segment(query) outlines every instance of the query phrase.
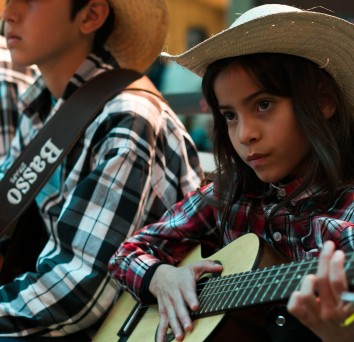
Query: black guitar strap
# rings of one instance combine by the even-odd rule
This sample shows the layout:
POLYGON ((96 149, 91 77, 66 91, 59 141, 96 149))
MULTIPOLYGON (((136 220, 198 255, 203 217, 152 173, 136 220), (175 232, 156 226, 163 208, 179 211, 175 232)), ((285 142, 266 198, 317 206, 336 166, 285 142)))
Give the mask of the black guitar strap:
POLYGON ((32 202, 40 190, 44 186, 63 159, 76 143, 89 124, 101 110, 104 104, 136 80, 142 77, 141 73, 125 69, 115 69, 100 74, 82 85, 60 108, 38 133, 21 154, 7 172, 0 184, 0 201, 1 205, 0 216, 0 236, 1 240, 11 237, 14 228, 14 224, 20 216, 32 202))

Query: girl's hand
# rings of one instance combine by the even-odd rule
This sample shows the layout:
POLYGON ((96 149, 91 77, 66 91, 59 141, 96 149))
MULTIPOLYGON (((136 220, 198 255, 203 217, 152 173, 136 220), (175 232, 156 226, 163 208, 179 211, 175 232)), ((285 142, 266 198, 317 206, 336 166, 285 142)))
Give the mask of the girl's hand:
POLYGON ((192 330, 192 322, 189 313, 190 310, 198 310, 199 306, 196 289, 196 283, 203 274, 208 273, 222 272, 222 266, 211 261, 199 261, 183 267, 177 268, 170 265, 162 265, 157 268, 151 280, 149 288, 150 292, 157 298, 160 318, 156 342, 162 342, 170 326, 177 341, 182 341, 185 332, 192 330))
POLYGON ((344 268, 344 261, 345 257, 343 252, 339 250, 335 251, 335 244, 331 241, 327 241, 324 245, 319 257, 317 274, 304 277, 300 290, 293 293, 290 298, 288 304, 288 311, 298 319, 299 321, 310 329, 324 341, 354 341, 354 324, 345 327, 341 326, 345 319, 354 313, 354 307, 350 304, 343 302, 340 297, 342 292, 348 291, 348 285, 346 279, 344 268))

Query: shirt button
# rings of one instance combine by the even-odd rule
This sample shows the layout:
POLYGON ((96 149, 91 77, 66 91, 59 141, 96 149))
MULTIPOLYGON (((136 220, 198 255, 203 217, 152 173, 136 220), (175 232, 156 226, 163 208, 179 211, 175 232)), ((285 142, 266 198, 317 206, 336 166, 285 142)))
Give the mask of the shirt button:
POLYGON ((285 317, 280 315, 276 318, 276 320, 275 321, 277 326, 282 327, 285 325, 286 321, 285 317))
POLYGON ((278 242, 281 241, 282 237, 282 234, 279 232, 275 232, 274 234, 273 232, 273 237, 274 241, 278 242))

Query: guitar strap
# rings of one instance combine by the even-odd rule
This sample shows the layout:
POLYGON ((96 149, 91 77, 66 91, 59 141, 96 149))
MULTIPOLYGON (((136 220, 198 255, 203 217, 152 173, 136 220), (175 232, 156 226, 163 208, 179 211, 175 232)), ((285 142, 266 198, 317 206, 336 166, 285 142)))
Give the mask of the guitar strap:
POLYGON ((141 78, 142 74, 132 70, 122 69, 115 69, 100 74, 83 84, 59 109, 57 113, 49 120, 28 145, 7 172, 0 184, 0 201, 1 205, 0 216, 0 240, 10 239, 15 228, 14 224, 20 216, 33 201, 40 190, 46 183, 65 156, 73 147, 90 123, 101 110, 104 104, 135 81, 141 78))

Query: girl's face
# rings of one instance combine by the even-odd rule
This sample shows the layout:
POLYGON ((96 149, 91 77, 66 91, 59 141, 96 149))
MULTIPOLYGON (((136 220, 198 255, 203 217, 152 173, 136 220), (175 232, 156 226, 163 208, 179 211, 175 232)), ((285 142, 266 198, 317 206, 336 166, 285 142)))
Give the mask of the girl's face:
POLYGON ((287 177, 297 177, 305 168, 305 161, 310 149, 309 143, 298 127, 295 116, 291 99, 272 95, 261 88, 244 68, 235 62, 220 72, 215 80, 214 89, 219 105, 219 110, 228 125, 228 133, 233 146, 240 158, 251 168, 262 181, 267 183, 280 181, 287 177))

